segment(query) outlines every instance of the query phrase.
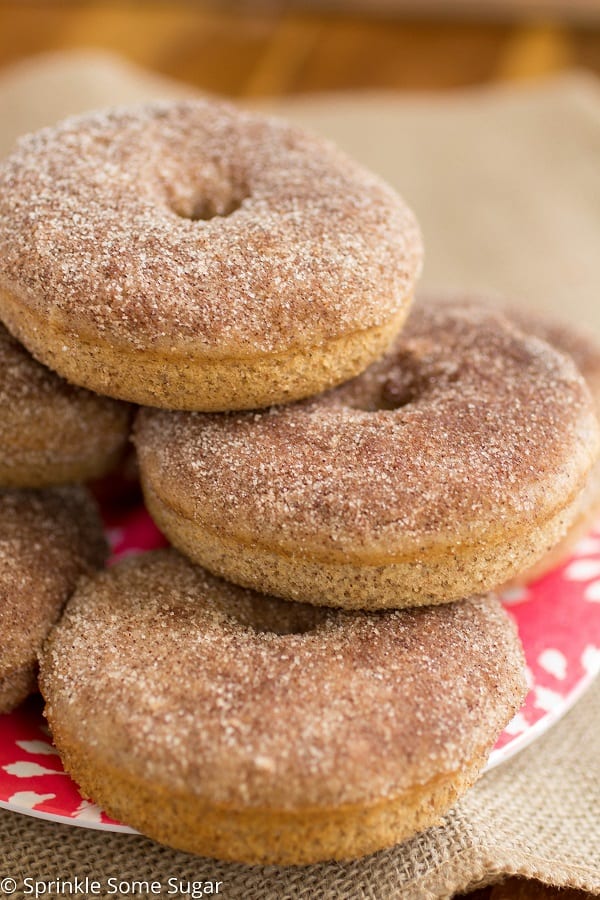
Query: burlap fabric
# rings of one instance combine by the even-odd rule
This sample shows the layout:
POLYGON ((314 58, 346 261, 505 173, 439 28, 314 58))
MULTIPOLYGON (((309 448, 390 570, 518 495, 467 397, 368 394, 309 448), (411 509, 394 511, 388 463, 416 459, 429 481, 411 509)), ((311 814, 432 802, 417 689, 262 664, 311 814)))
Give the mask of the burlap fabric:
MULTIPOLYGON (((331 136, 399 186, 423 222, 428 256, 424 284, 487 289, 525 298, 534 305, 568 313, 600 330, 600 271, 598 251, 600 232, 600 92, 595 82, 581 75, 526 89, 481 91, 440 97, 357 96, 278 102, 270 106, 331 136)), ((440 825, 404 845, 354 863, 283 869, 227 865, 170 851, 143 838, 59 826, 0 810, 0 877, 48 879, 89 876, 106 885, 108 878, 159 880, 168 895, 168 879, 223 881, 219 896, 231 898, 407 898, 442 898, 516 873, 551 884, 578 887, 600 895, 600 686, 595 686, 563 721, 512 761, 485 776, 440 825)), ((107 57, 75 55, 18 67, 0 78, 0 153, 6 151, 17 133, 91 106, 183 93, 186 89, 146 75, 107 57)), ((27 896, 21 887, 12 896, 27 896)))

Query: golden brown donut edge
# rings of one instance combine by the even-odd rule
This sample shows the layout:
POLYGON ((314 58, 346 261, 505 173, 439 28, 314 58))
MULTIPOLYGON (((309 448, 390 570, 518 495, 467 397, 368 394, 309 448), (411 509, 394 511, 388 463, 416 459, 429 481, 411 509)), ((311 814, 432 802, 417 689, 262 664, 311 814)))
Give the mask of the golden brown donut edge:
POLYGON ((364 370, 384 353, 404 323, 413 297, 405 297, 400 311, 382 324, 326 340, 321 344, 277 353, 220 357, 186 351, 179 354, 149 347, 139 350, 123 345, 112 344, 105 339, 75 332, 56 317, 49 321, 43 319, 16 294, 0 287, 0 306, 4 323, 14 336, 41 362, 71 382, 109 397, 153 407, 211 412, 259 408, 305 398, 347 381, 364 370))
MULTIPOLYGON (((519 310, 508 306, 506 316, 526 333, 539 337, 566 355, 572 358, 583 377, 591 393, 597 415, 600 420, 600 348, 594 340, 570 324, 539 313, 519 310)), ((591 470, 579 500, 575 517, 565 536, 541 559, 531 567, 516 575, 511 582, 512 586, 524 585, 539 579, 567 560, 579 541, 585 537, 600 516, 600 461, 591 470)))
POLYGON ((37 686, 36 667, 35 662, 30 662, 5 674, 0 677, 0 714, 8 713, 18 706, 31 694, 35 692, 37 686))
POLYGON ((566 504, 554 510, 547 519, 516 527, 512 534, 502 530, 481 535, 477 542, 466 540, 449 545, 441 542, 417 548, 412 554, 387 559, 362 557, 356 560, 283 554, 278 548, 264 546, 258 539, 250 543, 218 532, 176 510, 157 494, 152 485, 156 477, 147 472, 141 476, 146 505, 154 521, 184 555, 216 574, 243 586, 301 602, 350 609, 368 609, 403 608, 451 602, 496 588, 532 564, 563 537, 578 512, 583 481, 566 504))
POLYGON ((174 792, 159 785, 149 787, 147 783, 108 766, 104 758, 95 757, 48 715, 48 722, 66 770, 74 777, 83 795, 91 798, 116 820, 134 823, 136 830, 169 847, 202 856, 251 865, 306 865, 329 860, 348 861, 391 847, 440 822, 441 818, 476 781, 492 748, 487 747, 460 771, 436 777, 398 796, 366 806, 357 804, 338 807, 307 808, 302 810, 240 809, 204 804, 184 792, 174 792))
POLYGON ((41 364, 0 325, 0 486, 9 487, 33 488, 78 482, 102 476, 115 467, 123 453, 128 440, 132 411, 129 406, 72 385, 41 364))
POLYGON ((3 566, 0 581, 0 627, 3 637, 0 653, 0 714, 10 712, 37 688, 37 655, 45 638, 82 575, 92 572, 104 563, 108 550, 96 505, 88 491, 80 486, 49 488, 44 491, 0 490, 0 564, 5 553, 10 563, 3 566))

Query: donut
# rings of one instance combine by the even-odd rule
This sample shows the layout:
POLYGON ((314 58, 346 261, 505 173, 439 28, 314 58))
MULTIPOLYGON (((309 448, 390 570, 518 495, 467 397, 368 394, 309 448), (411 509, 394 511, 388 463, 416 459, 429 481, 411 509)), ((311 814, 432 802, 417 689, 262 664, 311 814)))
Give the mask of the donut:
POLYGON ((108 551, 95 505, 88 492, 80 486, 51 487, 42 491, 0 489, 0 663, 0 713, 8 713, 36 689, 37 655, 49 631, 81 575, 91 572, 103 564, 108 551))
MULTIPOLYGON (((509 306, 502 310, 525 333, 537 336, 572 358, 590 389, 597 416, 600 420, 600 346, 597 341, 568 322, 559 320, 548 315, 509 306)), ((575 518, 564 538, 529 569, 514 577, 513 584, 527 583, 540 578, 567 559, 578 541, 587 534, 594 523, 600 516, 600 463, 596 463, 592 469, 580 498, 575 518)))
POLYGON ((327 142, 279 121, 210 100, 158 103, 85 115, 24 138, 0 168, 0 319, 37 358, 72 382, 106 395, 152 406, 209 411, 260 407, 305 397, 355 376, 387 348, 404 320, 421 264, 422 244, 415 218, 393 190, 327 142))
POLYGON ((73 386, 40 364, 0 324, 0 487, 41 487, 96 478, 110 471, 119 462, 128 441, 131 412, 127 405, 73 386))
POLYGON ((81 584, 46 644, 41 659, 40 682, 52 735, 66 768, 84 792, 112 815, 160 842, 191 853, 254 864, 296 864, 356 857, 395 843, 436 822, 477 777, 498 734, 519 707, 525 692, 522 650, 513 625, 493 595, 439 607, 376 613, 327 609, 268 598, 218 580, 170 549, 130 558, 81 584))
POLYGON ((134 428, 145 501, 157 524, 178 549, 213 572, 242 585, 290 599, 349 608, 383 608, 447 602, 492 589, 532 563, 560 539, 575 516, 580 493, 599 452, 598 425, 587 388, 572 362, 539 340, 522 335, 499 313, 459 302, 452 304, 419 303, 387 356, 352 381, 318 397, 268 411, 222 415, 141 410, 134 428))
MULTIPOLYGON (((596 414, 600 420, 600 346, 595 339, 571 323, 555 317, 551 314, 520 306, 497 297, 471 297, 471 301, 475 306, 485 302, 490 308, 496 308, 524 333, 541 339, 571 358, 584 378, 591 394, 596 414)), ((522 585, 539 579, 565 561, 571 554, 578 541, 587 534, 600 515, 600 461, 593 466, 584 489, 580 495, 574 519, 563 538, 540 559, 525 570, 517 573, 505 587, 509 588, 522 585)), ((424 302, 451 303, 456 301, 457 296, 453 291, 436 295, 423 295, 424 302)))

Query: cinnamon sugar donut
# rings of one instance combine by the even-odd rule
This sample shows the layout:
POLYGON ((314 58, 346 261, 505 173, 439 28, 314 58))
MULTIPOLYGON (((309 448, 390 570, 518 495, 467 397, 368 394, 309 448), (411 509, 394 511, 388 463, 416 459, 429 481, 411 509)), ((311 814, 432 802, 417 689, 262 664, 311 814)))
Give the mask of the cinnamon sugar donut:
POLYGON ((316 398, 258 413, 214 415, 142 410, 134 427, 146 504, 158 524, 175 546, 210 570, 243 585, 293 599, 351 608, 397 607, 446 602, 493 588, 541 557, 563 535, 576 514, 579 495, 599 450, 598 426, 588 390, 572 362, 540 340, 524 336, 503 317, 486 308, 457 302, 450 304, 419 303, 389 354, 351 382, 316 398))
MULTIPOLYGON (((537 336, 572 358, 589 387, 597 415, 600 420, 600 345, 591 337, 569 323, 555 319, 545 314, 508 307, 502 311, 525 333, 537 336)), ((575 519, 563 539, 532 567, 514 578, 512 583, 525 583, 539 578, 557 566, 567 558, 579 540, 585 535, 600 516, 600 463, 596 463, 592 469, 580 498, 575 519)))
POLYGON ((40 364, 0 325, 0 486, 17 487, 39 487, 96 478, 111 470, 120 459, 128 440, 131 414, 129 406, 71 385, 40 364))
POLYGON ((94 504, 86 489, 70 486, 37 491, 0 490, 0 713, 7 713, 35 690, 38 651, 81 575, 101 566, 107 553, 102 527, 94 504))
POLYGON ((420 610, 371 613, 321 609, 260 596, 214 578, 170 549, 131 558, 81 584, 48 641, 41 659, 40 682, 52 735, 66 768, 83 790, 111 814, 158 841, 194 853, 250 863, 306 863, 333 858, 348 859, 389 846, 435 823, 475 779, 500 731, 519 707, 525 692, 522 651, 513 625, 493 596, 420 610))
POLYGON ((198 100, 115 110, 72 119, 21 140, 15 153, 0 167, 0 318, 37 358, 74 383, 113 397, 168 408, 215 410, 263 406, 310 395, 356 375, 384 351, 403 322, 421 264, 422 244, 414 217, 391 188, 345 156, 330 143, 278 121, 212 101, 198 100))

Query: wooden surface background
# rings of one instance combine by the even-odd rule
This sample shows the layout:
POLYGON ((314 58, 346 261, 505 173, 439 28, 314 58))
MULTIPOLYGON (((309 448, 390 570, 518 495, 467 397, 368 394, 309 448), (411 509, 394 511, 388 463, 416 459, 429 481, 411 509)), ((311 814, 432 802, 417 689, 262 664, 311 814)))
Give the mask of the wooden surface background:
MULTIPOLYGON (((539 78, 572 67, 588 68, 600 75, 600 28, 543 18, 496 21, 418 19, 307 11, 235 12, 206 7, 200 0, 161 2, 33 2, 0 0, 0 67, 38 52, 83 47, 111 49, 139 64, 205 89, 234 97, 261 97, 294 93, 375 88, 440 90, 485 83, 539 78)), ((471 894, 472 900, 572 900, 585 896, 573 891, 557 891, 511 878, 505 885, 471 894)))
POLYGON ((408 89, 443 89, 489 82, 536 78, 571 67, 585 67, 600 74, 600 28, 550 19, 521 17, 518 21, 437 20, 433 18, 390 18, 306 11, 237 13, 203 5, 202 0, 171 0, 167 2, 71 2, 0 0, 0 66, 36 52, 86 46, 110 48, 138 63, 212 91, 235 97, 254 97, 301 92, 382 87, 408 89))

